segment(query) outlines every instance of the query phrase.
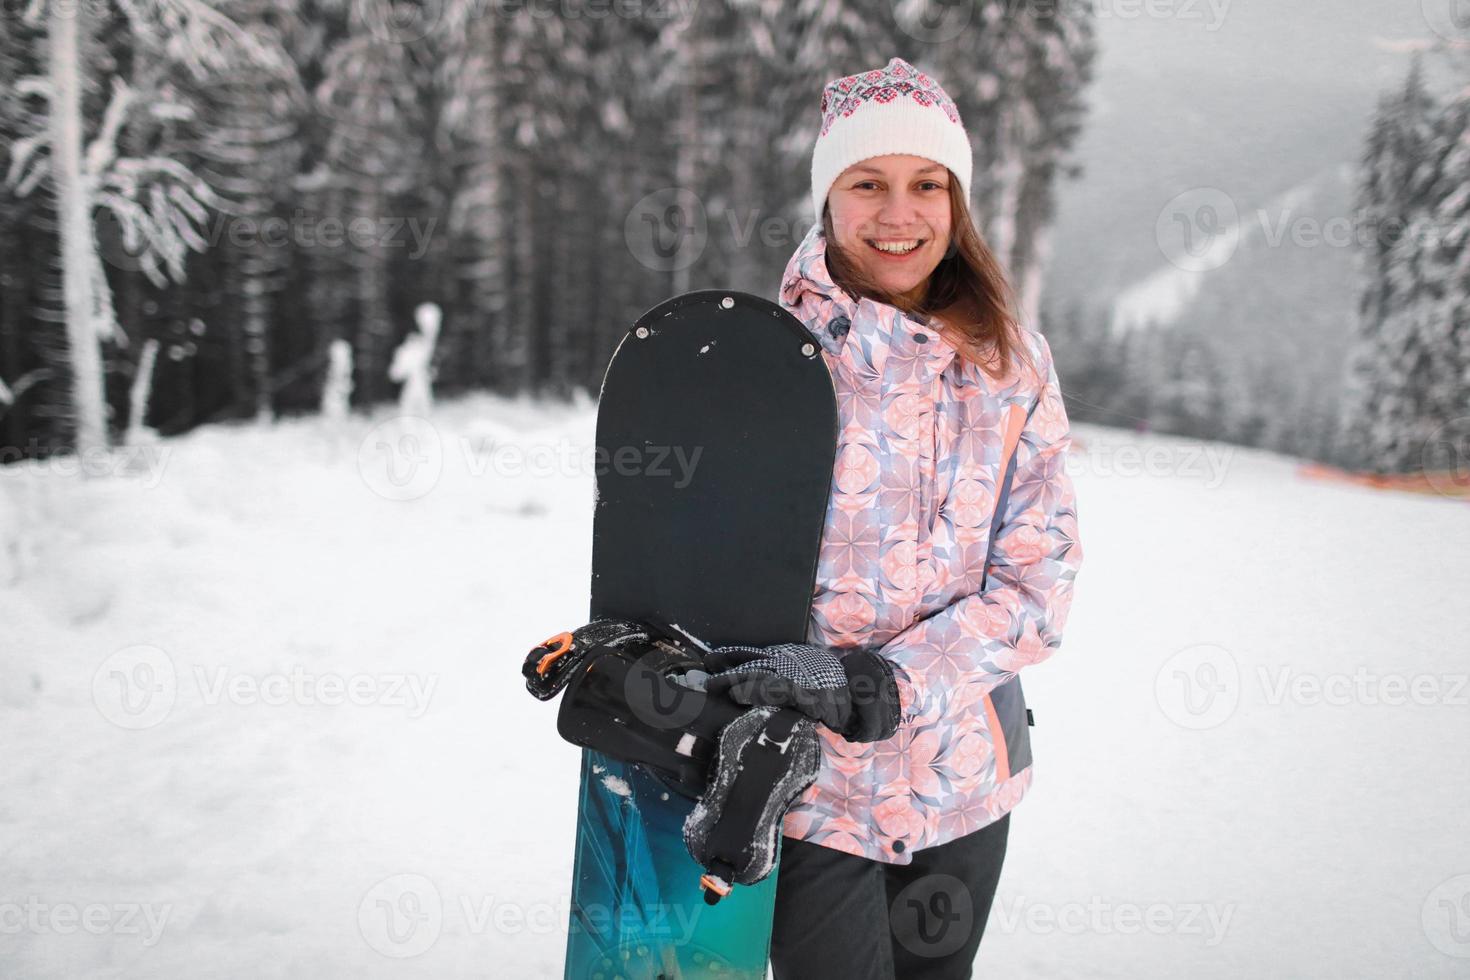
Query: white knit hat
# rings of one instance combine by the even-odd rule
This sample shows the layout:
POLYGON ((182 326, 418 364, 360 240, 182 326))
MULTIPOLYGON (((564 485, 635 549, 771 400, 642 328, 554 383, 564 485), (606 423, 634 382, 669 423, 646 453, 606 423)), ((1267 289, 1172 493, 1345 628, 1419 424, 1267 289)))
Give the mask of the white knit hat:
POLYGON ((930 159, 947 167, 958 179, 968 200, 972 173, 972 149, 955 104, 936 81, 896 56, 884 67, 833 80, 824 87, 821 104, 822 124, 814 149, 812 163, 812 204, 819 223, 830 187, 847 167, 871 157, 889 154, 912 154, 930 159))

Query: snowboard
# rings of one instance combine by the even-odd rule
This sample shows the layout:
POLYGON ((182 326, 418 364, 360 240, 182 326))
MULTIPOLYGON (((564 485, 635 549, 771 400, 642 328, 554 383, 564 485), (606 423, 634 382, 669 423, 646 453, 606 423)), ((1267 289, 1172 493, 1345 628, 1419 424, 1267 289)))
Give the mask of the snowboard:
MULTIPOLYGON (((789 312, 761 297, 734 291, 701 290, 674 297, 644 314, 619 343, 603 378, 596 420, 596 475, 590 615, 666 624, 710 647, 729 644, 763 645, 805 641, 838 438, 837 406, 832 380, 815 339, 789 312)), ((695 803, 642 767, 583 749, 565 980, 700 980, 711 977, 762 980, 766 975, 778 869, 753 885, 739 885, 716 904, 707 904, 699 866, 686 850, 681 828, 695 803)))

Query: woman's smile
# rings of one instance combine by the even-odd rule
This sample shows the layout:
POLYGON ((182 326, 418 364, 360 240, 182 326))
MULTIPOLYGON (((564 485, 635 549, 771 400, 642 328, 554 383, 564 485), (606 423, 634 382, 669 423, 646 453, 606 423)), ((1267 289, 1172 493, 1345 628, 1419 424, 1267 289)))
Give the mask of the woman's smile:
POLYGON ((928 240, 920 238, 886 240, 870 239, 865 240, 871 249, 885 260, 892 261, 902 261, 911 257, 917 253, 928 240))

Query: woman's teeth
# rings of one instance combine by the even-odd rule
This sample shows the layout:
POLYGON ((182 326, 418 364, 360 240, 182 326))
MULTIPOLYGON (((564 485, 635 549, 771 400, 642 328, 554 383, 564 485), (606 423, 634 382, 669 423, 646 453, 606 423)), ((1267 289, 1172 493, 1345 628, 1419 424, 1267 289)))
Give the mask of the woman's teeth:
POLYGON ((918 239, 914 240, 883 242, 869 240, 868 244, 880 251, 890 254, 900 255, 909 253, 919 247, 925 240, 918 239))

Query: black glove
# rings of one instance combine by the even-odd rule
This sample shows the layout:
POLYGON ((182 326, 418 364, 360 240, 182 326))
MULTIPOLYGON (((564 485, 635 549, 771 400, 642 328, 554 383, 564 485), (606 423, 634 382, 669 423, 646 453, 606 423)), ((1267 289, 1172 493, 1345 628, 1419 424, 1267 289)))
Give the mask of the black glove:
POLYGON ((767 647, 729 646, 717 648, 703 658, 710 675, 704 685, 708 693, 724 693, 740 704, 794 708, 852 742, 869 742, 890 738, 897 730, 900 717, 900 701, 892 663, 871 651, 857 648, 840 652, 814 645, 787 643, 767 647))

